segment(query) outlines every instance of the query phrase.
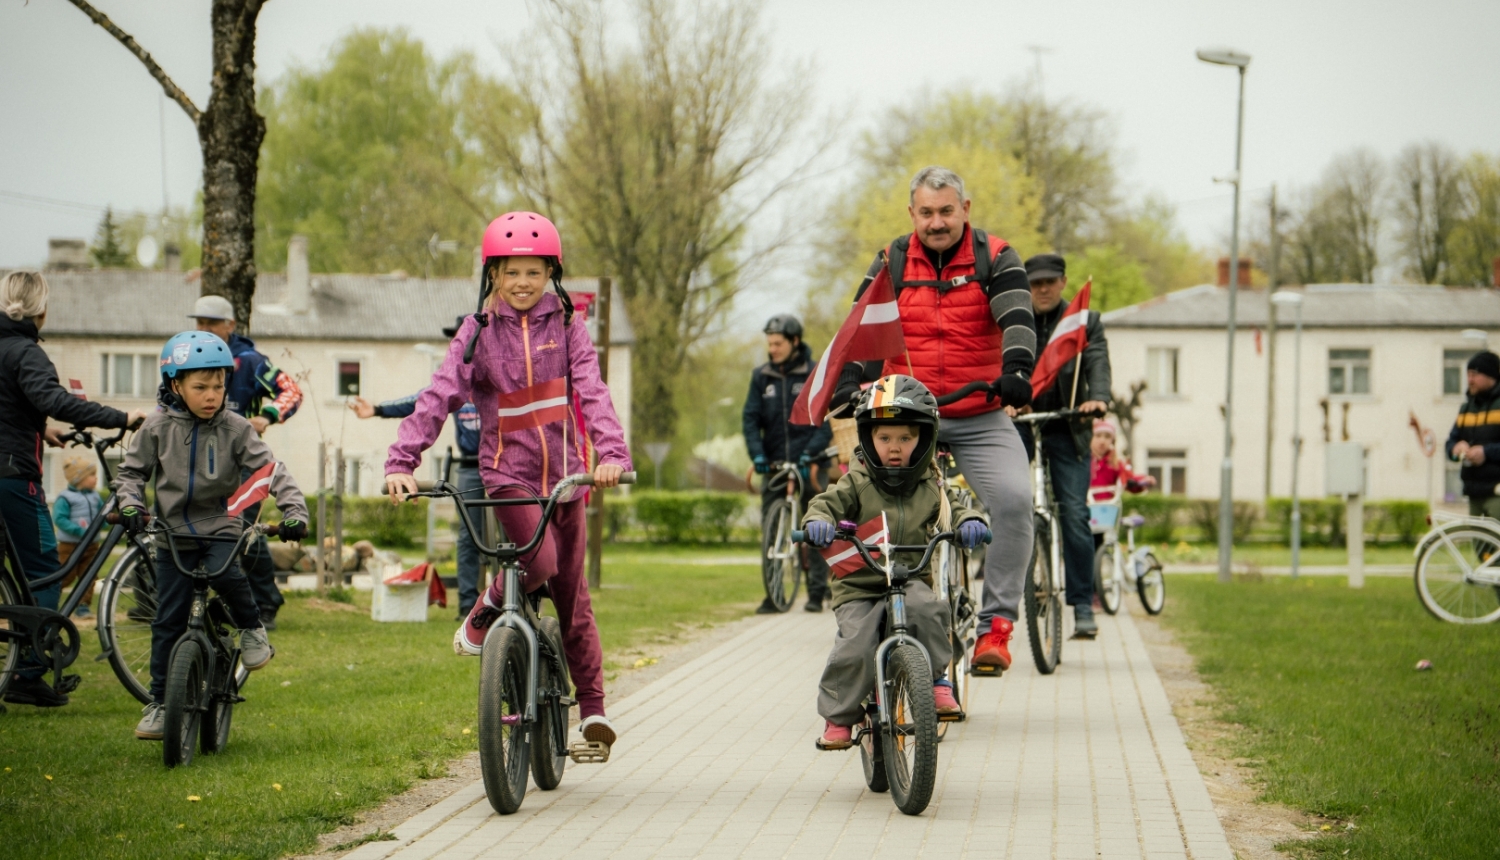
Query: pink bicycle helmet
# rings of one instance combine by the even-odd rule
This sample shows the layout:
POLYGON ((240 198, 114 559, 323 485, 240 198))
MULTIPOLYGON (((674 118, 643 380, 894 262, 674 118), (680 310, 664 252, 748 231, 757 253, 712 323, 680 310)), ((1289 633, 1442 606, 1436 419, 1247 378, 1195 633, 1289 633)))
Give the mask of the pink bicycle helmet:
POLYGON ((516 256, 532 256, 555 259, 556 274, 560 276, 563 256, 560 235, 552 222, 540 214, 524 211, 503 214, 488 225, 482 241, 482 254, 486 262, 492 258, 516 256))

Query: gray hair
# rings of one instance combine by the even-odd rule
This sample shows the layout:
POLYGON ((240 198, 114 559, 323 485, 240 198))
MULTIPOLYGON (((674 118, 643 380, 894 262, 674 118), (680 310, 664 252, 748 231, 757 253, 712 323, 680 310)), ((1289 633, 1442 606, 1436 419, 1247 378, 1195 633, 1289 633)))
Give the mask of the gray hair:
POLYGON ((934 165, 925 167, 918 171, 911 181, 909 202, 914 204, 915 191, 922 186, 934 191, 938 191, 950 187, 954 188, 961 203, 967 199, 963 180, 951 170, 944 167, 934 165))
POLYGON ((0 282, 0 309, 12 320, 17 321, 34 318, 42 315, 46 311, 50 286, 40 272, 29 270, 17 270, 6 275, 0 282))

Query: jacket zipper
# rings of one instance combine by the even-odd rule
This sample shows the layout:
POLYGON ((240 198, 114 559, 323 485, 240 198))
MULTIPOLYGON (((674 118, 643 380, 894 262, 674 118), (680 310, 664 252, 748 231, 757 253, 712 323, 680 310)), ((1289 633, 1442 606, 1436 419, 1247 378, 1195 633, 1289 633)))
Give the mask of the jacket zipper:
POLYGON ((195 421, 190 438, 190 466, 187 490, 187 497, 185 501, 183 510, 185 523, 192 534, 197 534, 189 515, 193 499, 196 473, 196 457, 199 426, 195 421))
MULTIPOLYGON (((534 385, 534 372, 529 335, 529 312, 520 315, 528 387, 534 385)), ((549 453, 545 436, 545 428, 538 426, 537 430, 541 447, 542 461, 541 491, 544 496, 549 493, 548 481, 549 473, 549 453)))

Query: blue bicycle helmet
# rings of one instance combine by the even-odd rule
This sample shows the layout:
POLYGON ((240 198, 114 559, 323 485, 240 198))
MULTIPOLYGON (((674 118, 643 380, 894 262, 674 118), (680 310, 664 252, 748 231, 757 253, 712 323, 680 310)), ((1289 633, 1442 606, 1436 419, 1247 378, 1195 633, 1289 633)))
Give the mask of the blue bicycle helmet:
POLYGON ((219 368, 233 370, 234 361, 226 342, 208 331, 182 331, 168 340, 163 347, 160 357, 160 368, 164 381, 176 378, 179 373, 192 370, 219 368))

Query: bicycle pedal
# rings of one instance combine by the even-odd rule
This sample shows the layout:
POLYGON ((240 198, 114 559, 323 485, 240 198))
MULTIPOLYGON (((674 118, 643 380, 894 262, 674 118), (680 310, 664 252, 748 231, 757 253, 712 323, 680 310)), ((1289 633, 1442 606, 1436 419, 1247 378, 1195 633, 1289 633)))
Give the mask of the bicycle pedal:
POLYGON ((74 674, 64 676, 55 688, 58 693, 64 695, 71 693, 78 688, 82 680, 80 675, 74 674))
POLYGON ((954 723, 966 721, 966 713, 961 712, 955 713, 937 713, 937 722, 942 723, 954 723))
POLYGON ((577 764, 605 763, 609 760, 610 752, 610 746, 601 742, 584 740, 574 742, 569 746, 568 755, 577 764))
POLYGON ((1097 634, 1076 632, 1069 638, 1073 640, 1084 641, 1093 641, 1097 639, 1097 634))
POLYGON ((969 671, 971 675, 980 676, 1000 676, 1004 672, 999 666, 987 664, 971 664, 969 671))

